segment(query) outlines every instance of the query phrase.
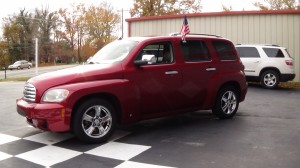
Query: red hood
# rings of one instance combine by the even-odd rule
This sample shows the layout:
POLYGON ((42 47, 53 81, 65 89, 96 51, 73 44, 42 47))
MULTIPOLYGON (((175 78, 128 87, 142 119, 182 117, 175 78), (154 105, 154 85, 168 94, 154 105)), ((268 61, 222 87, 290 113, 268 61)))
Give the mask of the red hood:
POLYGON ((121 64, 89 64, 87 65, 82 65, 70 68, 68 68, 39 75, 28 80, 29 83, 33 84, 36 88, 36 93, 39 98, 47 89, 54 87, 71 83, 73 84, 76 83, 81 83, 81 82, 101 80, 115 79, 119 79, 123 78, 122 69, 122 68, 121 64))

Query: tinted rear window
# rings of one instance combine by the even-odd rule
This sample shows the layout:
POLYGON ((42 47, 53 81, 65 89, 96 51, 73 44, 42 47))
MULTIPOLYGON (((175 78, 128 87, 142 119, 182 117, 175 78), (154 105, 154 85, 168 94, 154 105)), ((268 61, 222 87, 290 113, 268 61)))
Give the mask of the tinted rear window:
POLYGON ((236 58, 236 56, 235 47, 232 45, 233 44, 227 41, 223 41, 219 40, 221 41, 214 41, 212 42, 215 49, 217 53, 219 59, 222 60, 235 60, 236 58))
POLYGON ((260 56, 258 50, 254 47, 238 47, 236 48, 238 53, 241 58, 259 58, 260 56))
POLYGON ((190 62, 196 62, 210 60, 210 55, 208 51, 208 49, 205 43, 205 42, 198 40, 189 40, 185 42, 181 42, 182 54, 184 58, 185 61, 190 62))
POLYGON ((284 54, 282 53, 281 49, 275 48, 263 48, 264 51, 268 57, 277 58, 284 58, 284 54))

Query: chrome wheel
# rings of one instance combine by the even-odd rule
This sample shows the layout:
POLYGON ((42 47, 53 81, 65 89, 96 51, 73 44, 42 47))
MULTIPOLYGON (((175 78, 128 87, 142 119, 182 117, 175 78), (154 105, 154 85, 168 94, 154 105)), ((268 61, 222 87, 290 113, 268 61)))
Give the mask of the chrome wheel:
POLYGON ((224 93, 221 100, 221 106, 222 110, 225 114, 229 115, 234 112, 237 106, 237 101, 235 93, 231 91, 228 91, 224 93))
POLYGON ((81 120, 83 131, 84 129, 85 134, 92 138, 100 138, 106 135, 110 130, 112 126, 112 119, 111 112, 105 107, 100 105, 96 105, 87 109, 84 113, 82 117, 82 122, 81 120))
POLYGON ((269 73, 265 75, 263 80, 264 84, 268 87, 272 87, 276 84, 277 80, 276 76, 273 74, 269 73))
POLYGON ((273 70, 268 70, 264 72, 261 76, 261 85, 266 88, 271 89, 276 88, 278 86, 279 82, 279 76, 277 72, 273 70))
POLYGON ((214 106, 212 109, 212 111, 218 118, 223 119, 228 119, 233 117, 236 113, 238 109, 239 105, 239 93, 235 86, 227 85, 229 86, 225 86, 220 89, 216 98, 216 101, 214 106))

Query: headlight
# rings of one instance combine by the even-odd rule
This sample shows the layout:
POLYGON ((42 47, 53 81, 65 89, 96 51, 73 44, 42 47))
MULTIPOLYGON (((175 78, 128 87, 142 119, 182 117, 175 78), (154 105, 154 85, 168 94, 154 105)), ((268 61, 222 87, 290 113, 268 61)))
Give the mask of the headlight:
POLYGON ((60 102, 66 99, 69 93, 69 91, 65 89, 51 89, 47 91, 46 92, 43 97, 42 100, 42 101, 47 102, 60 102))

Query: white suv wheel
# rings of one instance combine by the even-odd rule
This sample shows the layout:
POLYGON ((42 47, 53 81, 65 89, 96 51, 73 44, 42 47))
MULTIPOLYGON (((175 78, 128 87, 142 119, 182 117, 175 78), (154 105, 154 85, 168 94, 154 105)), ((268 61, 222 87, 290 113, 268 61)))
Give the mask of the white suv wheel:
POLYGON ((273 89, 271 88, 276 88, 279 83, 279 79, 278 75, 275 71, 269 70, 267 71, 262 74, 261 81, 262 86, 266 88, 273 89))

